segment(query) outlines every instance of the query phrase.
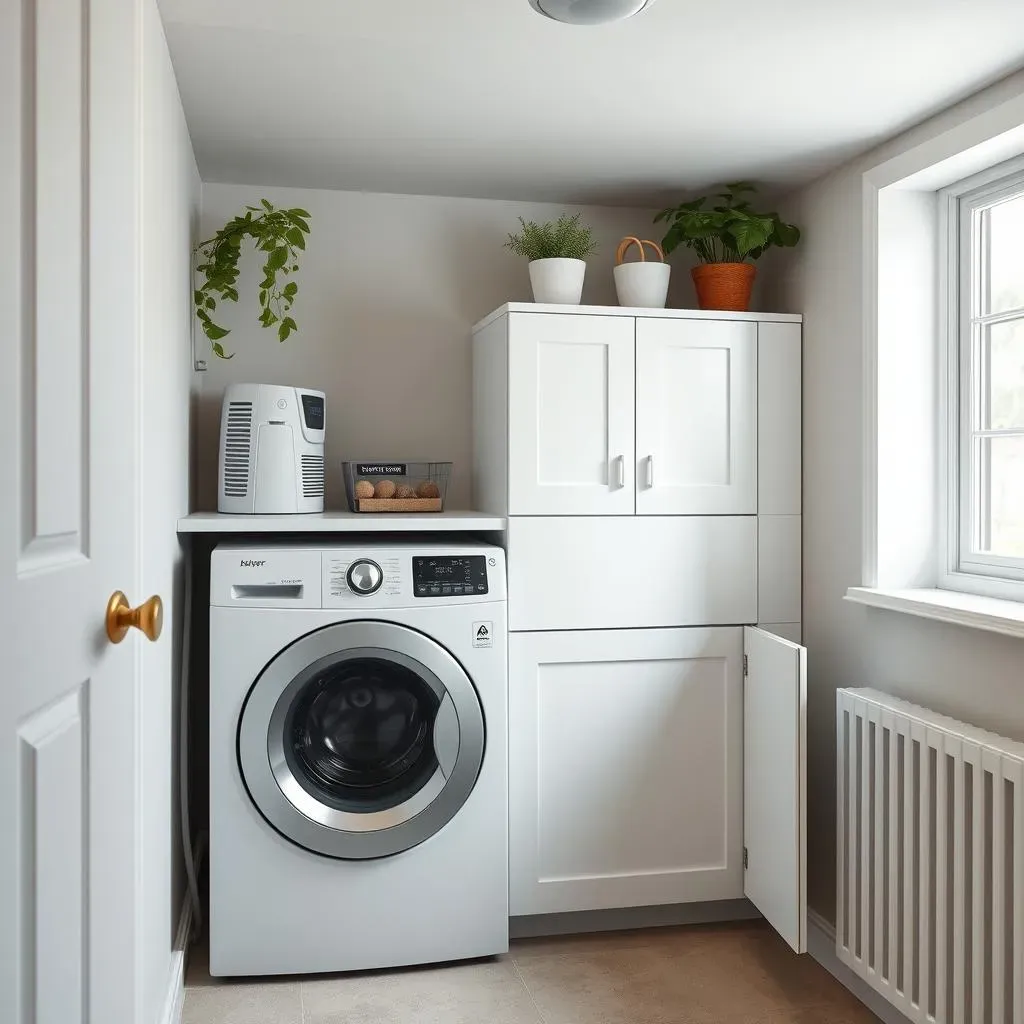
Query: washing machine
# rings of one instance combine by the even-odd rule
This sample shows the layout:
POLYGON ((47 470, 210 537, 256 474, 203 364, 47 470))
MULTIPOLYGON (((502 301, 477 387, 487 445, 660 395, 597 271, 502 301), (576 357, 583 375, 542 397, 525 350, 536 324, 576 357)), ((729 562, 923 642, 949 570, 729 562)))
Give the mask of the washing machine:
POLYGON ((211 554, 209 745, 210 767, 210 970, 213 975, 262 975, 363 970, 488 956, 508 950, 507 723, 507 627, 504 553, 497 547, 471 541, 446 543, 431 541, 341 542, 325 546, 220 544, 211 554))

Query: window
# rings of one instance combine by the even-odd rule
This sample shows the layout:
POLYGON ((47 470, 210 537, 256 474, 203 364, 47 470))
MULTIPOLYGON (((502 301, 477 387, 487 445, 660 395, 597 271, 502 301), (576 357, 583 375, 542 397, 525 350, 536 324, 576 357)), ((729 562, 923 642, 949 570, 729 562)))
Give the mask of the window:
POLYGON ((969 580, 1007 581, 995 595, 1024 597, 1024 170, 965 190, 954 188, 950 193, 949 329, 950 349, 950 424, 956 423, 955 442, 949 446, 949 547, 947 564, 964 589, 970 589, 969 580))

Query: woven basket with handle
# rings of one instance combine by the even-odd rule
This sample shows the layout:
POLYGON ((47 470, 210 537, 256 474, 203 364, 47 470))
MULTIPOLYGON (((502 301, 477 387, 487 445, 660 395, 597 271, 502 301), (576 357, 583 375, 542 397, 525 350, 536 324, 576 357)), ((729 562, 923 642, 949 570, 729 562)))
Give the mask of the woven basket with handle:
POLYGON ((641 262, 646 262, 646 254, 645 247, 650 246, 654 251, 660 262, 665 263, 665 255, 660 245, 652 240, 642 240, 633 236, 626 236, 620 241, 616 253, 616 265, 622 265, 625 261, 625 257, 629 249, 635 245, 638 249, 641 262))
POLYGON ((629 236, 622 238, 616 250, 616 265, 613 272, 619 304, 628 307, 665 308, 671 268, 666 264, 663 250, 656 242, 629 236), (632 246, 637 247, 640 257, 639 261, 625 262, 626 255, 632 246), (651 247, 658 260, 647 260, 646 247, 651 247))

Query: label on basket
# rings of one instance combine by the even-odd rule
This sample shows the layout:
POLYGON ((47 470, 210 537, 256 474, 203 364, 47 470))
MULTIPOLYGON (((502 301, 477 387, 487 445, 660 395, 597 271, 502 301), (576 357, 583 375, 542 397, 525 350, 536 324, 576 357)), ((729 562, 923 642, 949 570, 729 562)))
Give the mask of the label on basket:
POLYGON ((360 476, 403 476, 407 475, 407 464, 382 464, 356 464, 356 474, 360 476))

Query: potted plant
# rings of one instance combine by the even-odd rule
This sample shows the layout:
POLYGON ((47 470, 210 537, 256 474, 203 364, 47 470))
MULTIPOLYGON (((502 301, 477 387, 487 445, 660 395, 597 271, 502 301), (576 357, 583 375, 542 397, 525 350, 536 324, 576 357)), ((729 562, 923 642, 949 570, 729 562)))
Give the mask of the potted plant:
POLYGON ((665 261, 664 251, 656 242, 631 236, 627 236, 621 240, 616 252, 616 263, 613 274, 619 305, 626 307, 664 308, 666 304, 671 269, 665 261), (629 249, 635 246, 640 256, 638 261, 627 262, 625 256, 629 249), (646 250, 649 246, 657 260, 646 260, 646 250))
POLYGON ((260 323, 265 329, 277 325, 279 341, 283 342, 299 328, 289 313, 298 290, 297 282, 284 280, 299 269, 299 252, 305 249, 305 236, 309 234, 308 212, 300 208, 280 210, 263 198, 261 207, 247 206, 245 214, 229 221, 211 237, 196 247, 196 252, 203 261, 197 265, 196 272, 204 280, 194 291, 195 312, 216 356, 225 359, 231 358, 220 342, 230 331, 215 323, 211 316, 217 305, 217 299, 238 302, 238 262, 244 240, 250 237, 257 250, 265 254, 263 277, 259 287, 260 323))
POLYGON ((759 213, 754 211, 747 196, 757 190, 749 182, 736 182, 725 185, 725 190, 716 196, 720 203, 707 209, 708 198, 704 197, 661 211, 655 218, 655 223, 664 221, 670 224, 662 244, 667 254, 682 244, 694 250, 701 262, 691 272, 695 285, 700 309, 748 310, 756 269, 753 262, 772 246, 794 247, 800 239, 800 229, 782 221, 777 213, 759 213))
POLYGON ((565 215, 554 221, 539 224, 519 218, 522 230, 517 234, 510 234, 505 247, 529 260, 529 271, 534 300, 539 303, 580 304, 586 269, 585 259, 597 249, 590 227, 580 225, 581 213, 565 215))

